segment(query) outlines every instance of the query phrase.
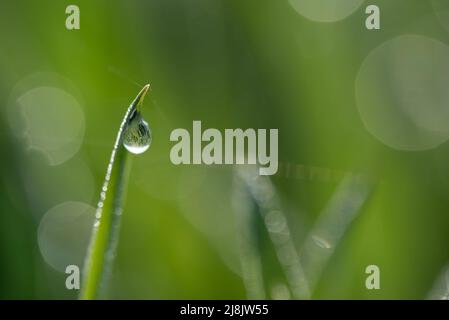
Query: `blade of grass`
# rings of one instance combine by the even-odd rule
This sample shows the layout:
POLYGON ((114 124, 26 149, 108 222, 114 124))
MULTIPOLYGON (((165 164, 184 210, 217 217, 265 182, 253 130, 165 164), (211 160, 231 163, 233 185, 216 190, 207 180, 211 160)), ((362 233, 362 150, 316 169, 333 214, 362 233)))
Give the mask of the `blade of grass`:
POLYGON ((318 220, 311 231, 306 238, 300 253, 300 257, 305 269, 309 282, 312 293, 318 281, 329 260, 334 253, 336 247, 353 221, 357 216, 361 209, 368 199, 372 192, 373 186, 373 182, 369 180, 358 181, 353 175, 347 174, 339 185, 323 211, 319 216, 318 220))
POLYGON ((443 269, 440 273, 427 297, 428 300, 449 300, 449 266, 447 266, 443 268, 443 269))
POLYGON ((243 166, 237 169, 237 174, 247 186, 250 197, 258 207, 268 233, 275 250, 277 258, 281 266, 286 277, 287 282, 292 292, 293 298, 298 299, 310 299, 310 293, 308 281, 306 277, 298 254, 292 239, 287 219, 283 211, 279 196, 269 177, 265 176, 259 176, 257 167, 243 166))
POLYGON ((238 238, 242 279, 245 287, 247 299, 252 300, 262 300, 266 298, 262 267, 261 254, 258 242, 258 233, 255 224, 256 213, 257 214, 253 199, 252 199, 246 184, 236 173, 234 169, 232 202, 236 217, 237 234, 238 238))
POLYGON ((149 88, 147 84, 140 92, 128 108, 119 128, 118 132, 107 169, 106 175, 100 195, 100 200, 97 207, 94 225, 88 252, 85 260, 83 274, 83 283, 81 289, 80 299, 96 299, 101 297, 106 286, 108 277, 112 269, 112 265, 118 240, 120 224, 130 167, 128 152, 123 145, 123 135, 130 119, 134 112, 139 109, 149 88))

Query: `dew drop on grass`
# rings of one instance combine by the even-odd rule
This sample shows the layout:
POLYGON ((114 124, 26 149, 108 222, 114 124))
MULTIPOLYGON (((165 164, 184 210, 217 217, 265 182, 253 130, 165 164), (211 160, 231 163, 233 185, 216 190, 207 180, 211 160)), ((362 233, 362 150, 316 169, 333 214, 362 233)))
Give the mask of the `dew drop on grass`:
POLYGON ((123 139, 123 144, 126 149, 130 152, 134 154, 140 154, 144 152, 149 148, 151 144, 152 138, 151 130, 148 123, 144 120, 141 114, 136 110, 135 110, 133 115, 131 115, 130 119, 125 129, 123 139))
POLYGON ((332 246, 332 244, 327 240, 319 236, 314 235, 312 238, 316 245, 320 247, 321 248, 326 249, 330 249, 332 246))

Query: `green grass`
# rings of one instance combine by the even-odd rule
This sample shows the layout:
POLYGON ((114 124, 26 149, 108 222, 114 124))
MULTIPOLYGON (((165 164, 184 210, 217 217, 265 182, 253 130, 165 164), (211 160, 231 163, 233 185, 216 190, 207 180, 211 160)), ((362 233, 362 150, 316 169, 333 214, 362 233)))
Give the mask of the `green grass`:
POLYGON ((119 129, 108 166, 105 178, 100 195, 100 200, 97 207, 95 220, 90 244, 84 264, 83 277, 83 281, 81 289, 80 299, 97 299, 103 297, 111 271, 119 236, 120 224, 130 167, 130 160, 127 151, 123 145, 124 134, 131 119, 142 104, 145 96, 149 89, 149 85, 146 85, 140 92, 128 108, 119 129))

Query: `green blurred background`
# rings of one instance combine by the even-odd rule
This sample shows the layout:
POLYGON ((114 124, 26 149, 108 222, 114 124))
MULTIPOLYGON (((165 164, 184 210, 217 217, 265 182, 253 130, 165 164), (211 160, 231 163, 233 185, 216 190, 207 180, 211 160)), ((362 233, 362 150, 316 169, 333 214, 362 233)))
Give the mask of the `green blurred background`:
MULTIPOLYGON (((311 295, 316 299, 425 299, 449 259, 449 143, 449 101, 443 93, 449 92, 449 74, 444 72, 449 65, 449 6, 443 1, 408 0, 336 1, 348 14, 323 23, 301 11, 301 1, 291 0, 232 0, 14 1, 0 0, 0 111, 2 155, 0 159, 0 299, 75 299, 78 292, 65 289, 64 265, 82 263, 93 215, 118 126, 129 103, 145 83, 151 83, 152 93, 145 102, 143 114, 153 130, 153 144, 146 153, 132 157, 132 169, 114 272, 107 297, 117 299, 245 299, 247 294, 242 276, 238 213, 233 206, 233 169, 228 166, 173 166, 169 160, 171 130, 182 127, 191 130, 192 120, 201 120, 204 128, 279 128, 279 172, 271 180, 277 192, 297 251, 301 253, 303 242, 339 190, 345 175, 369 177, 369 187, 342 238, 331 244, 333 250, 311 295), (381 45, 404 34, 420 35, 403 42, 419 51, 408 60, 392 51, 402 49, 401 45, 383 50, 381 45), (365 29, 365 9, 369 3, 381 8, 381 30, 365 29), (374 263, 381 270, 381 290, 365 289, 365 268, 374 263), (80 30, 65 29, 65 8, 71 3, 80 6, 80 30), (400 106, 399 116, 377 107, 400 106), (284 168, 291 165, 302 173, 290 174, 284 168), (380 46, 377 58, 366 58, 380 46), (419 100, 421 110, 412 104, 419 100)), ((293 297, 261 217, 255 213, 252 229, 257 236, 266 299, 293 297)), ((366 187, 362 178, 347 195, 351 211, 351 196, 366 187)), ((308 2, 312 10, 324 2, 308 2)))

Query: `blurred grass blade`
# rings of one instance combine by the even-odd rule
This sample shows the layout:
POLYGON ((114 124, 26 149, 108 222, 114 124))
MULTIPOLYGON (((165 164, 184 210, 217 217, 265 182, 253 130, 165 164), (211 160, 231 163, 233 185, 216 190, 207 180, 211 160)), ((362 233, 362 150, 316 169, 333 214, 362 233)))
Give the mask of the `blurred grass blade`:
POLYGON ((427 297, 428 300, 449 300, 449 266, 446 266, 440 273, 427 297))
POLYGON ((247 299, 252 300, 262 300, 266 298, 265 287, 264 283, 260 248, 258 244, 258 233, 256 225, 256 221, 257 209, 246 184, 238 175, 234 174, 233 179, 233 187, 232 202, 236 217, 237 237, 238 237, 241 273, 246 292, 247 299))
POLYGON ((354 175, 348 174, 344 178, 321 214, 313 228, 305 240, 300 255, 302 261, 307 275, 312 292, 326 265, 344 234, 351 223, 355 218, 367 200, 372 191, 373 186, 373 182, 367 179, 362 181, 357 181, 354 175))
POLYGON ((89 249, 85 260, 83 274, 83 282, 80 297, 82 299, 93 299, 100 298, 104 292, 111 269, 115 254, 115 250, 118 242, 119 230, 124 198, 126 193, 127 184, 127 180, 130 168, 128 152, 123 145, 123 136, 129 121, 133 115, 141 106, 144 98, 150 86, 146 85, 140 92, 127 110, 119 129, 107 169, 106 175, 100 195, 100 199, 98 203, 89 249))
POLYGON ((296 249, 292 239, 290 230, 287 219, 283 211, 278 194, 269 177, 258 175, 258 167, 245 166, 241 166, 237 169, 237 174, 247 186, 250 196, 257 206, 261 215, 276 253, 277 258, 285 275, 288 284, 295 299, 310 299, 310 292, 308 283, 296 249))

